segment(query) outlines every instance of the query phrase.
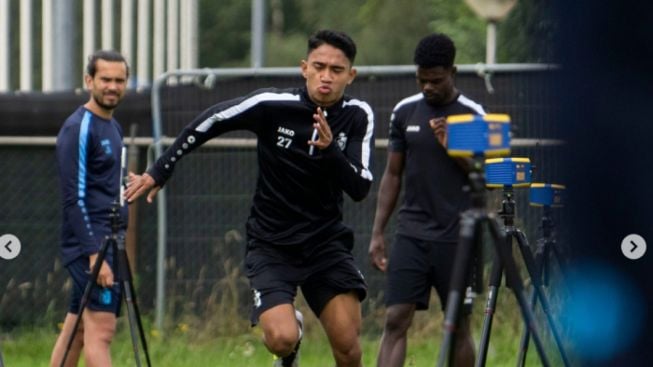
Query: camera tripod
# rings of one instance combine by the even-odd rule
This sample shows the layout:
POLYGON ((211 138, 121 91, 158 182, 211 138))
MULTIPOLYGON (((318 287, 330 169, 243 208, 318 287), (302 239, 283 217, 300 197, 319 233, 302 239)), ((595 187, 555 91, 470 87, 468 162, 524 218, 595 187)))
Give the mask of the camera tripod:
POLYGON ((96 285, 96 281, 99 273, 100 268, 110 247, 117 264, 115 277, 118 281, 120 289, 126 303, 132 343, 137 367, 141 365, 141 358, 139 352, 138 340, 136 334, 136 328, 140 336, 140 340, 148 367, 151 366, 147 345, 134 290, 131 271, 125 247, 125 239, 123 234, 120 234, 120 221, 118 209, 121 205, 117 202, 112 203, 112 235, 106 238, 100 249, 83 294, 81 300, 77 318, 72 332, 68 340, 66 350, 61 362, 60 366, 64 367, 65 362, 71 348, 77 330, 82 319, 82 315, 84 310, 88 304, 92 288, 96 285))
MULTIPOLYGON (((541 277, 543 286, 548 287, 549 283, 551 268, 549 262, 553 256, 557 261, 560 272, 563 276, 565 271, 564 266, 563 257, 557 245, 555 233, 555 224, 552 217, 552 207, 546 204, 543 208, 543 215, 541 221, 542 236, 536 241, 536 249, 534 257, 536 270, 536 277, 541 277)), ((518 366, 521 367, 525 365, 526 356, 530 339, 529 329, 525 328, 522 334, 520 345, 518 361, 518 366)), ((530 300, 532 309, 536 308, 537 295, 534 290, 530 300)))
MULTIPOLYGON (((514 225, 515 204, 512 186, 504 186, 502 208, 498 215, 504 219, 504 229, 506 236, 506 249, 512 252, 512 238, 516 240, 533 287, 530 304, 532 309, 538 297, 549 324, 550 330, 558 347, 564 367, 569 365, 566 354, 562 346, 560 337, 550 311, 550 306, 544 291, 544 285, 540 278, 540 270, 532 253, 525 234, 514 225)), ((495 257, 490 277, 488 298, 486 306, 486 314, 483 326, 479 350, 479 354, 476 366, 484 366, 488 348, 492 322, 502 276, 502 259, 495 257)), ((529 336, 531 327, 526 326, 529 336)), ((509 288, 514 285, 506 281, 509 288)))
MULTIPOLYGON (((485 180, 483 170, 483 163, 480 157, 475 157, 469 176, 471 203, 471 208, 461 214, 460 227, 460 234, 449 293, 445 311, 444 328, 444 335, 437 366, 444 367, 448 360, 452 365, 455 335, 459 313, 465 293, 466 280, 473 270, 473 260, 475 256, 481 249, 481 241, 482 225, 487 223, 496 255, 493 270, 499 280, 505 267, 506 282, 508 286, 512 290, 517 301, 524 320, 531 334, 543 366, 547 367, 551 365, 545 353, 544 346, 535 322, 535 318, 524 291, 523 283, 512 254, 512 237, 500 228, 495 215, 486 211, 485 180)), ((497 287, 491 287, 489 296, 496 304, 496 297, 492 295, 498 290, 498 280, 497 287)), ((479 355, 477 366, 485 364, 484 358, 479 355)), ((485 339, 489 343, 489 324, 485 339)), ((476 284, 481 282, 480 277, 476 279, 476 284)))

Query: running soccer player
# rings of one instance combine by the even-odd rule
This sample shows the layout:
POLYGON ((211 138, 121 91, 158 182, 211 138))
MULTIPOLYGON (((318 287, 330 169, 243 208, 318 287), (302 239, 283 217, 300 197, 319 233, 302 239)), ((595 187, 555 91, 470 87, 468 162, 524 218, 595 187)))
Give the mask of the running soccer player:
POLYGON ((373 112, 367 103, 344 95, 345 89, 355 78, 356 70, 353 66, 357 48, 349 36, 341 32, 322 29, 309 38, 307 58, 301 62, 301 72, 306 81, 305 87, 289 89, 264 88, 242 97, 216 104, 198 116, 180 133, 171 147, 142 175, 131 174, 125 198, 130 202, 146 192, 149 203, 171 176, 180 159, 211 138, 231 130, 248 130, 256 133, 259 174, 250 215, 246 224, 248 241, 245 263, 253 298, 252 323, 261 325, 264 345, 279 358, 275 366, 297 366, 297 354, 301 336, 301 315, 294 309, 294 300, 299 286, 312 312, 319 318, 329 340, 337 367, 360 367, 362 354, 359 339, 361 324, 361 301, 366 295, 366 284, 350 253, 354 244, 353 233, 342 221, 343 191, 356 201, 364 200, 373 181, 370 169, 373 147, 373 112))

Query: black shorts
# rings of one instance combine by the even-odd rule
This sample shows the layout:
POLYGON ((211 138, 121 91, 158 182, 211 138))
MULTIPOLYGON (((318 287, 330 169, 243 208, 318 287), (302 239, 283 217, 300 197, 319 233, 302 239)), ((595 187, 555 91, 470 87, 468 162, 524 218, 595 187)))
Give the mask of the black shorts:
MULTIPOLYGON (((84 291, 90 278, 89 263, 89 257, 81 256, 66 266, 69 272, 73 281, 71 300, 69 308, 69 312, 73 314, 78 314, 84 291)), ((114 286, 106 289, 94 282, 89 297, 87 308, 94 311, 101 311, 114 313, 117 317, 120 313, 121 301, 121 292, 118 284, 114 284, 114 286)), ((115 273, 115 268, 111 266, 115 273)), ((108 263, 111 264, 110 258, 108 263)))
POLYGON ((247 253, 245 261, 247 277, 249 278, 253 302, 251 316, 252 325, 256 325, 261 314, 272 307, 282 304, 293 304, 297 293, 297 288, 301 287, 303 295, 314 314, 318 317, 326 305, 335 295, 356 291, 361 302, 366 296, 368 290, 362 274, 356 265, 351 250, 353 246, 353 234, 346 233, 323 244, 301 246, 275 245, 252 239, 248 241, 247 253))
MULTIPOLYGON (((388 264, 387 277, 386 306, 398 304, 415 304, 417 310, 428 310, 431 287, 435 288, 440 300, 442 310, 446 305, 457 246, 457 242, 438 242, 426 241, 401 235, 397 235, 391 250, 388 264)), ((471 297, 466 297, 464 302, 463 313, 469 314, 471 310, 471 297)))

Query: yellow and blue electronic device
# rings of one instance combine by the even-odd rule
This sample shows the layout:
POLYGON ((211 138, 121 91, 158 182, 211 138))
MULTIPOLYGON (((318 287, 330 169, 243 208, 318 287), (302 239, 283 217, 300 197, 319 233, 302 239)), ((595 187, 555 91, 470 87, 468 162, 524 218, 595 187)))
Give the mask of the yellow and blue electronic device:
POLYGON ((456 157, 498 157, 510 155, 510 117, 506 114, 488 114, 484 115, 464 114, 458 115, 451 115, 447 117, 447 135, 448 155, 456 157))
POLYGON ((486 159, 485 164, 486 186, 494 188, 499 187, 526 187, 530 186, 531 182, 532 169, 530 159, 528 158, 522 158, 513 157, 509 158, 500 158, 486 159))
POLYGON ((562 207, 564 204, 564 192, 566 188, 564 185, 545 183, 532 183, 530 187, 529 198, 530 205, 535 206, 539 206, 562 207))

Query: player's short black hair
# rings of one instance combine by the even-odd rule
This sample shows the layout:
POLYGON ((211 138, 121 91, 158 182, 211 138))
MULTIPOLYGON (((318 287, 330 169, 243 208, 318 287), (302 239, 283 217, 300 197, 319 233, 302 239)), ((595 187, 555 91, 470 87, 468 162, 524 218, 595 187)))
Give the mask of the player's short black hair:
POLYGON ((106 61, 113 62, 124 62, 126 67, 127 76, 129 76, 129 66, 125 59, 119 52, 112 50, 100 50, 96 51, 88 57, 88 62, 86 67, 86 71, 89 76, 94 77, 97 70, 97 60, 101 59, 106 61))
POLYGON ((453 41, 446 35, 438 33, 434 33, 422 38, 415 49, 414 58, 414 62, 418 67, 429 68, 440 66, 449 68, 453 66, 456 53, 456 49, 453 41))
POLYGON ((308 41, 308 54, 325 43, 341 50, 353 65, 357 50, 354 42, 346 33, 332 30, 320 30, 313 34, 308 41))

